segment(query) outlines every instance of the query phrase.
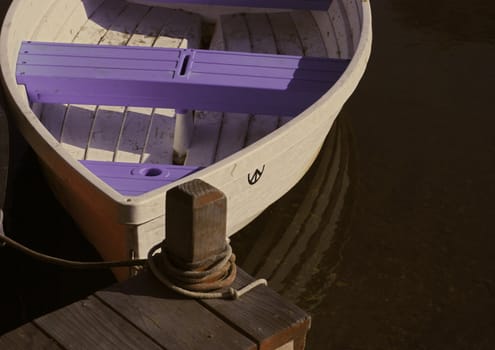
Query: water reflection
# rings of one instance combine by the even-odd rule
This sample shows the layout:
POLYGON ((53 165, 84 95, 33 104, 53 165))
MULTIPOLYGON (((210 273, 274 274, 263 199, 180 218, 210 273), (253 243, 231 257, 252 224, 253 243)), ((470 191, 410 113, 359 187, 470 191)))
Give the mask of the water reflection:
POLYGON ((353 195, 354 187, 352 169, 354 165, 351 136, 349 126, 345 119, 338 118, 324 144, 316 162, 301 182, 280 200, 265 211, 256 221, 234 236, 232 243, 240 264, 249 274, 269 279, 269 286, 305 309, 310 311, 318 307, 327 290, 335 281, 336 276, 335 269, 342 258, 341 251, 347 238, 348 225, 353 206, 353 195))
POLYGON ((423 31, 430 31, 431 34, 439 35, 448 40, 454 41, 485 42, 495 43, 495 9, 492 2, 484 0, 472 0, 468 1, 458 0, 446 0, 434 1, 420 0, 418 1, 386 1, 387 6, 392 10, 401 23, 412 27, 419 28, 423 31))

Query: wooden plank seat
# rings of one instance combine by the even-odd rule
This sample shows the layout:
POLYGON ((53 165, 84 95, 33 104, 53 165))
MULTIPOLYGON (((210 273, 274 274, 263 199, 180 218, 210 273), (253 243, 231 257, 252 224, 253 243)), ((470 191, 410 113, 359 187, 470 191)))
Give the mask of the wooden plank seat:
POLYGON ((17 80, 19 84, 24 84, 31 102, 46 103, 63 103, 168 108, 284 115, 297 115, 313 103, 335 83, 348 65, 349 60, 310 57, 203 50, 74 44, 35 42, 24 42, 21 47, 17 67, 17 80))
POLYGON ((332 0, 147 0, 146 4, 166 4, 170 3, 177 4, 186 4, 215 5, 241 7, 252 7, 267 8, 290 9, 324 10, 328 10, 332 0))
POLYGON ((173 182, 194 172, 200 169, 200 167, 194 166, 185 166, 165 164, 137 163, 112 162, 85 160, 81 160, 80 162, 103 181, 121 194, 134 196, 142 194, 173 182))

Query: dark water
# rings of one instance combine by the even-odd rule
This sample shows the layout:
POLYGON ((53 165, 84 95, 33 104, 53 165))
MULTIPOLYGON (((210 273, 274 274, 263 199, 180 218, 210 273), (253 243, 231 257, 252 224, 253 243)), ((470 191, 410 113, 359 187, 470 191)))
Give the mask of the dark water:
MULTIPOLYGON (((495 4, 487 1, 374 0, 372 4, 374 36, 373 53, 365 77, 344 109, 315 164, 300 184, 234 238, 233 243, 241 265, 250 273, 270 277, 270 286, 313 314, 313 324, 308 341, 308 349, 491 349, 495 347, 495 200, 495 114, 492 107, 495 96, 495 4)), ((113 281, 106 273, 68 271, 35 263, 8 250, 0 252, 0 268, 2 272, 0 333, 45 312, 77 299, 113 281)), ((31 239, 31 244, 50 253, 77 258, 95 258, 95 253, 77 234, 72 222, 54 200, 40 176, 36 163, 28 154, 22 161, 10 190, 9 228, 21 239, 31 239), (26 198, 29 190, 37 194, 34 198, 26 198), (55 244, 45 244, 47 235, 55 244)))

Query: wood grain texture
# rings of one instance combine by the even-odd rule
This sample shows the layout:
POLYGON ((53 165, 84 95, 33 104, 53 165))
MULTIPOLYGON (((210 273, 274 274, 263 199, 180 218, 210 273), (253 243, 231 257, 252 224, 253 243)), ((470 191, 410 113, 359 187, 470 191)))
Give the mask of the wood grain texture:
POLYGON ((62 349, 57 343, 56 341, 50 338, 37 327, 31 323, 28 323, 12 331, 0 336, 0 349, 19 350, 33 349, 46 350, 55 350, 62 349))
POLYGON ((223 349, 227 350, 236 349, 256 349, 256 345, 246 337, 232 328, 208 310, 195 300, 188 300, 174 294, 163 286, 147 272, 119 285, 96 293, 97 297, 116 310, 142 331, 168 349, 213 349, 217 350, 223 349))
MULTIPOLYGON (((275 349, 284 345, 292 340, 296 343, 295 349, 303 349, 305 336, 311 321, 309 315, 295 305, 289 303, 272 290, 267 287, 257 287, 239 299, 233 302, 227 303, 221 300, 206 300, 200 301, 212 311, 247 335, 258 343, 259 349, 275 349)), ((244 286, 254 279, 239 268, 238 271, 238 276, 232 287, 239 288, 244 286)))
POLYGON ((191 264, 197 264, 222 252, 226 246, 226 211, 227 199, 222 192, 200 179, 196 179, 180 185, 167 192, 166 203, 167 220, 166 225, 167 237, 162 249, 166 247, 167 251, 181 262, 191 264))
POLYGON ((54 339, 63 347, 71 349, 163 349, 137 329, 125 319, 106 306, 99 300, 94 297, 89 297, 88 299, 74 303, 64 308, 39 318, 33 321, 40 328, 54 339))

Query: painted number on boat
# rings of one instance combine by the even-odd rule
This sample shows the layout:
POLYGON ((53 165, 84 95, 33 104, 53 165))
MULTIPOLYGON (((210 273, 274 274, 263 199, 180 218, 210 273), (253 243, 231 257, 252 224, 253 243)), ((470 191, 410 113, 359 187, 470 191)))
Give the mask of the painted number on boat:
POLYGON ((254 185, 255 184, 259 181, 262 176, 265 169, 265 165, 264 164, 260 171, 260 169, 256 169, 254 173, 253 174, 249 173, 248 176, 248 181, 250 185, 254 185))

